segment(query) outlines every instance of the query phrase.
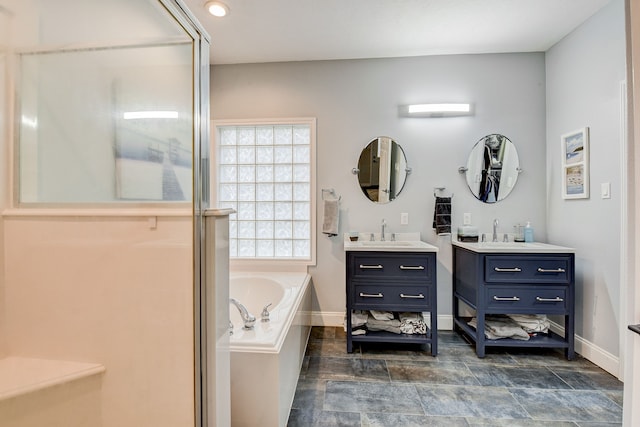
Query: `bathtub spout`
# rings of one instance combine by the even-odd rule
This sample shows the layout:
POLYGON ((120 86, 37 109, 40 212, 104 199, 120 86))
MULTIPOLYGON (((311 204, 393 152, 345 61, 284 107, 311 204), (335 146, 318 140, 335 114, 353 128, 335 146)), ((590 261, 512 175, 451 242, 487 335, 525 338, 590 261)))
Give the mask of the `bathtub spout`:
POLYGON ((245 306, 235 299, 230 297, 230 302, 236 306, 239 311, 243 321, 244 325, 244 329, 253 329, 256 319, 251 313, 249 313, 245 306))

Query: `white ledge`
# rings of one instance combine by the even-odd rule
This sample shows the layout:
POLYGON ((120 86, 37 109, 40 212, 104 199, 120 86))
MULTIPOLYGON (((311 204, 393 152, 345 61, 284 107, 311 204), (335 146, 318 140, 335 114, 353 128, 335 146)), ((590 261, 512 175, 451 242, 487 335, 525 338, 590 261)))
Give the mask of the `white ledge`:
POLYGON ((23 208, 11 208, 2 211, 2 216, 7 217, 192 217, 194 212, 190 209, 178 208, 143 208, 139 209, 129 208, 115 208, 111 209, 101 208, 92 209, 86 208, 79 208, 75 209, 69 208, 23 208))
POLYGON ((101 364, 65 361, 19 357, 8 357, 0 359, 0 401, 77 380, 105 372, 105 367, 101 364))
POLYGON ((460 242, 455 240, 451 240, 453 245, 478 253, 513 253, 517 254, 522 253, 575 253, 575 249, 571 248, 544 243, 536 242, 527 243, 523 242, 460 242))

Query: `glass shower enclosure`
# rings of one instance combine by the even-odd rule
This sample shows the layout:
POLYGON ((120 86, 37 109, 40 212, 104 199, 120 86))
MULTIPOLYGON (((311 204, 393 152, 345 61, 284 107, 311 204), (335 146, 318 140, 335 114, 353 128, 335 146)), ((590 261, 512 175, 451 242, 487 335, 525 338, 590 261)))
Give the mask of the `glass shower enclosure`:
POLYGON ((206 161, 209 127, 209 38, 180 0, 0 0, 0 194, 0 241, 0 371, 11 370, 11 378, 0 378, 0 426, 173 426, 206 425, 206 389, 200 383, 205 367, 201 357, 202 210, 207 207, 206 161))

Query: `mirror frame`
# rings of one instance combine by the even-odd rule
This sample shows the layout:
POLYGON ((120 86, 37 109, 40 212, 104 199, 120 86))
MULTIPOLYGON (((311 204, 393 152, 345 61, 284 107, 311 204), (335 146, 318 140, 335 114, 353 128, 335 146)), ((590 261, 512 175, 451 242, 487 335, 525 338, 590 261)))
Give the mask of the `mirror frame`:
POLYGON ((519 175, 522 171, 516 146, 509 138, 502 134, 495 133, 483 136, 473 147, 467 161, 466 167, 460 168, 460 172, 465 174, 467 185, 474 197, 484 203, 495 203, 505 199, 514 189, 519 175))
POLYGON ((357 177, 359 187, 366 198, 375 203, 386 204, 396 199, 406 185, 407 177, 411 172, 411 168, 407 165, 407 158, 403 148, 392 137, 381 136, 372 139, 362 150, 359 157, 357 167, 352 169, 352 173, 357 177), (381 188, 381 179, 386 181, 386 188, 381 188))

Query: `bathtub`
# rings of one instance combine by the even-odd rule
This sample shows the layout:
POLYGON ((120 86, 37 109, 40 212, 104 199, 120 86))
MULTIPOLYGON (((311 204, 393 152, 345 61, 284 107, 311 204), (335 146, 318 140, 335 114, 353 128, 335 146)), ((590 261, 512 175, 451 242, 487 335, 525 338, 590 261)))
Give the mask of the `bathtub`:
POLYGON ((230 338, 231 384, 231 422, 233 427, 255 426, 276 427, 286 426, 311 328, 311 276, 303 272, 230 272, 229 296, 241 302, 257 318, 253 330, 245 330, 238 309, 230 304, 230 319, 233 324, 233 333, 230 338), (270 322, 261 322, 261 312, 269 302, 270 322))

